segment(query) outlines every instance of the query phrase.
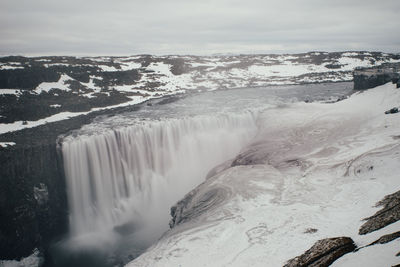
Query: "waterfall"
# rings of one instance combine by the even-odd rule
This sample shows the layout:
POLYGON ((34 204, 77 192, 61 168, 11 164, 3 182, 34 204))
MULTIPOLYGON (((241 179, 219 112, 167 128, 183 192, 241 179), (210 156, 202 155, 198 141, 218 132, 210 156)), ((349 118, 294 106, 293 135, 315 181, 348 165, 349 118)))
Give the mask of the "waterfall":
POLYGON ((71 234, 76 236, 92 232, 114 231, 130 224, 145 228, 150 224, 160 224, 165 231, 168 224, 170 207, 192 189, 204 180, 208 171, 217 165, 235 156, 240 150, 256 133, 255 115, 251 112, 244 112, 239 114, 218 114, 207 116, 197 116, 178 119, 150 120, 139 121, 132 126, 114 129, 102 130, 105 132, 88 135, 68 136, 63 141, 62 148, 65 170, 70 211, 70 224, 71 234))

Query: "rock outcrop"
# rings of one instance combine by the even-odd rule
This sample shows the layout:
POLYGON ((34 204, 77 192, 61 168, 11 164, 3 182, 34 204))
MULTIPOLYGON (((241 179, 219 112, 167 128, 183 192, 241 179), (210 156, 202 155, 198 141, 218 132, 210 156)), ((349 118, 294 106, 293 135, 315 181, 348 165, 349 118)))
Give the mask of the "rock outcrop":
POLYGON ((388 63, 381 66, 370 68, 363 68, 357 69, 353 72, 354 82, 354 90, 360 90, 372 88, 390 82, 396 83, 398 89, 400 86, 400 63, 388 63))
POLYGON ((294 267, 307 266, 311 267, 315 266, 322 267, 328 266, 336 260, 345 254, 354 251, 356 247, 352 239, 348 237, 338 237, 334 238, 329 238, 317 241, 313 246, 302 255, 288 261, 283 267, 294 267))
POLYGON ((399 112, 398 108, 396 107, 392 108, 390 110, 386 111, 385 110, 385 114, 394 114, 399 112))
POLYGON ((399 231, 389 234, 383 236, 378 239, 370 244, 369 246, 377 244, 384 244, 392 241, 400 237, 400 231, 399 231))
POLYGON ((400 191, 387 196, 382 200, 375 205, 378 206, 383 206, 383 208, 370 217, 365 219, 367 221, 359 228, 359 234, 363 235, 377 230, 397 221, 400 220, 400 191))

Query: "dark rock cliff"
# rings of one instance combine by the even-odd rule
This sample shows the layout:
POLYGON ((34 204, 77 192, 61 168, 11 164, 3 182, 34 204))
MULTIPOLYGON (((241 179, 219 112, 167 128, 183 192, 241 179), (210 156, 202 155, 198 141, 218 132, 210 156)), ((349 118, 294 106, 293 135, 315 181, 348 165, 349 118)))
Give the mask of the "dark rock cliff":
POLYGON ((383 64, 382 66, 370 68, 364 68, 358 69, 353 72, 354 82, 354 90, 360 90, 372 88, 386 83, 392 81, 393 83, 397 83, 397 87, 400 88, 400 63, 392 63, 390 64, 383 64))
POLYGON ((1 149, 0 158, 0 240, 0 259, 15 259, 31 254, 34 248, 46 249, 52 238, 66 232, 67 228, 67 206, 64 175, 62 161, 54 141, 53 143, 36 144, 31 146, 18 146, 1 149))
POLYGON ((57 143, 58 136, 78 128, 82 125, 89 122, 97 115, 102 115, 101 111, 90 115, 74 117, 70 119, 23 130, 0 135, 0 141, 17 143, 16 145, 4 148, 0 147, 0 259, 17 259, 30 255, 35 248, 39 248, 42 252, 46 253, 48 247, 53 240, 67 233, 68 223, 68 210, 64 171, 61 150, 57 143))

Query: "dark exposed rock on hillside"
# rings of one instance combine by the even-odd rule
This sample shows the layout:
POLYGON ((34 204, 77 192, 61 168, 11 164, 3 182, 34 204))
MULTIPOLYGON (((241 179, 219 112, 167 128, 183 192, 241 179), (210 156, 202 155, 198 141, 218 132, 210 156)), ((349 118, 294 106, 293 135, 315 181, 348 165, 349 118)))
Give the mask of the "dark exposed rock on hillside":
POLYGON ((369 246, 377 244, 384 244, 392 241, 400 237, 400 231, 385 235, 381 237, 377 240, 371 243, 369 246))
POLYGON ((383 208, 370 217, 365 219, 367 221, 359 228, 359 234, 363 235, 377 230, 397 221, 400 220, 400 191, 387 196, 382 200, 375 205, 378 206, 383 206, 383 208))
POLYGON ((354 80, 354 89, 359 90, 371 88, 381 85, 391 81, 397 84, 398 89, 400 86, 400 63, 390 63, 388 64, 384 64, 381 66, 370 68, 364 68, 358 69, 353 72, 354 80))
POLYGON ((312 267, 324 267, 328 266, 336 260, 345 254, 354 251, 356 247, 352 239, 348 237, 338 237, 334 238, 330 238, 324 239, 318 241, 308 250, 302 255, 288 261, 284 266, 287 267, 303 267, 307 266, 312 267))
POLYGON ((394 114, 399 112, 399 111, 397 107, 393 107, 395 108, 391 108, 390 110, 385 111, 385 114, 394 114))
POLYGON ((59 90, 55 90, 51 93, 44 92, 39 95, 36 95, 25 93, 16 98, 14 95, 0 95, 0 113, 3 115, 0 118, 0 123, 11 123, 17 121, 33 121, 40 119, 62 112, 84 112, 96 107, 105 107, 122 103, 130 100, 126 96, 116 91, 111 91, 109 95, 101 94, 97 94, 95 98, 90 98, 82 97, 76 94, 59 90), (60 103, 63 105, 56 106, 60 103), (60 101, 60 97, 64 100, 60 101), (53 93, 57 94, 55 97, 53 93))
POLYGON ((55 82, 59 80, 60 74, 54 69, 48 69, 43 67, 33 66, 28 68, 20 69, 0 70, 0 88, 10 88, 29 89, 33 89, 37 87, 40 83, 45 82, 55 82))

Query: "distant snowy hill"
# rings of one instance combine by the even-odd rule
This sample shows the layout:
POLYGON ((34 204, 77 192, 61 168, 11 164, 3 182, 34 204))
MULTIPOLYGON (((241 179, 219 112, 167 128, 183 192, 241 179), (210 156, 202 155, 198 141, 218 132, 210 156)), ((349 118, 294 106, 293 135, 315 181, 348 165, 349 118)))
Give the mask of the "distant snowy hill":
POLYGON ((254 87, 272 85, 352 81, 352 70, 358 67, 369 67, 389 63, 400 62, 400 55, 375 52, 309 52, 311 53, 276 55, 227 55, 205 56, 160 56, 142 55, 126 57, 38 57, 32 58, 11 56, 0 58, 0 133, 17 130, 88 113, 92 111, 139 103, 151 98, 180 93, 190 90, 211 90, 244 87, 254 87))

